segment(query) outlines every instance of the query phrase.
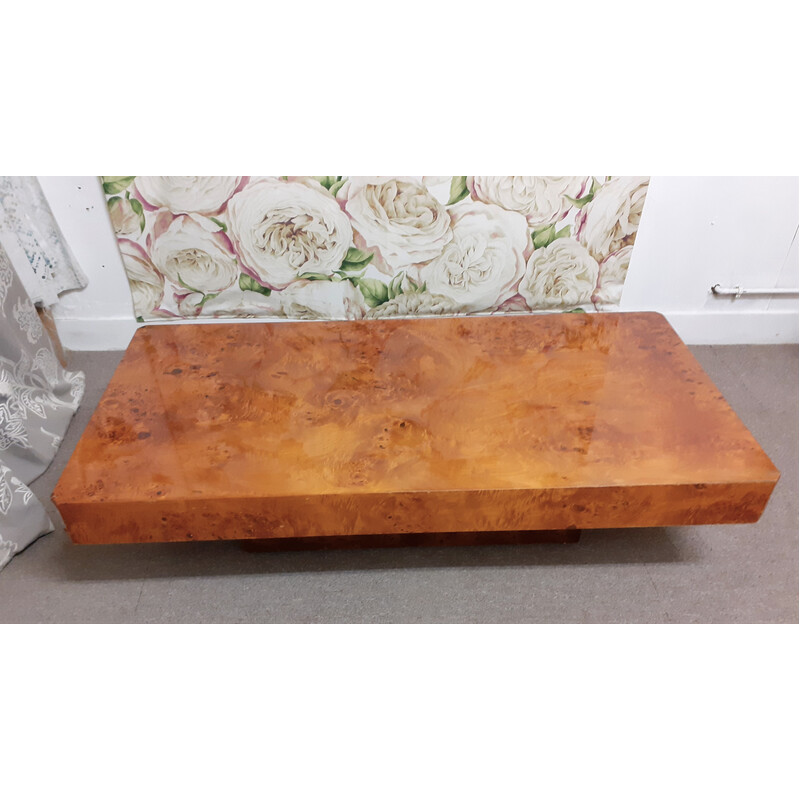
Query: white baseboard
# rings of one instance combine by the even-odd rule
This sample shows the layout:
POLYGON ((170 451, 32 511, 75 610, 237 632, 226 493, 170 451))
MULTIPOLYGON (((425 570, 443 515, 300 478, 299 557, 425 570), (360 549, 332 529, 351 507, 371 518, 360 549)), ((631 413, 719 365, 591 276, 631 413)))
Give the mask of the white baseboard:
MULTIPOLYGON (((798 311, 708 312, 697 313, 664 311, 664 314, 686 344, 773 344, 798 342, 798 311)), ((64 347, 70 350, 83 351, 122 350, 126 349, 138 325, 132 318, 65 319, 56 319, 57 329, 64 347)), ((204 323, 228 323, 233 320, 211 320, 203 319, 204 323)), ((243 323, 257 323, 262 320, 240 320, 243 323)), ((179 324, 196 324, 195 319, 179 324)), ((175 324, 170 322, 149 324, 175 324)))
POLYGON ((69 319, 55 318, 56 328, 63 347, 68 350, 83 351, 125 350, 139 325, 133 318, 109 318, 69 319))
POLYGON ((798 343, 798 311, 757 311, 703 312, 699 313, 666 311, 662 312, 685 343, 693 345, 776 344, 798 343))

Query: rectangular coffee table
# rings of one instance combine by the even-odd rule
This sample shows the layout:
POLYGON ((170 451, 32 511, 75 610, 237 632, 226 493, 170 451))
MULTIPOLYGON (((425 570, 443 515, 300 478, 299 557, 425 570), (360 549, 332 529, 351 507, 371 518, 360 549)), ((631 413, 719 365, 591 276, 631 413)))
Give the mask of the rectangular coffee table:
POLYGON ((654 313, 557 314, 537 315, 310 322, 155 325, 138 329, 52 495, 74 542, 90 544, 226 539, 271 541, 274 545, 448 543, 525 540, 528 531, 756 522, 780 474, 663 317, 654 313))

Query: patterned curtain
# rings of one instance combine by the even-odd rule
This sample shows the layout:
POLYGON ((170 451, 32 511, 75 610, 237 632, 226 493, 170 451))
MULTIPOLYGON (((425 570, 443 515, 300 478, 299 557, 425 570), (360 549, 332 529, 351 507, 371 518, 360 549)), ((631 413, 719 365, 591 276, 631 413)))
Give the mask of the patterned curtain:
POLYGON ((87 284, 87 279, 77 264, 64 239, 36 177, 14 177, 0 176, 0 244, 4 249, 34 305, 48 307, 57 302, 60 293, 66 290, 84 288, 87 284))
POLYGON ((80 372, 67 372, 59 364, 48 336, 41 324, 33 302, 0 243, 0 570, 13 555, 53 527, 44 508, 27 484, 41 474, 51 462, 83 394, 85 376, 80 372))

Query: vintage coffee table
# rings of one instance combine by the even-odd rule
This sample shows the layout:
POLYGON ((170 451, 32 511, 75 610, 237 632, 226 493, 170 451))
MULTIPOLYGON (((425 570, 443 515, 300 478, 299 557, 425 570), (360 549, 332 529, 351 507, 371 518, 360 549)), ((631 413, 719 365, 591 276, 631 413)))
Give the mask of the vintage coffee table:
POLYGON ((138 330, 52 495, 74 542, 88 544, 227 539, 260 540, 266 548, 288 547, 574 539, 580 529, 755 522, 762 512, 780 474, 663 317, 654 313, 559 314, 351 321, 147 326, 138 330))

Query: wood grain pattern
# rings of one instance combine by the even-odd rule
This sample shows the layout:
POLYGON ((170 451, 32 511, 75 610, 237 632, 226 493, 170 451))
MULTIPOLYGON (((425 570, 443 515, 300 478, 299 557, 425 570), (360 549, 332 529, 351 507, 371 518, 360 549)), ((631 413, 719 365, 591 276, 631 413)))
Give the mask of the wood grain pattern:
POLYGON ((661 314, 620 313, 440 318, 322 322, 154 326, 139 328, 52 496, 75 542, 91 543, 480 531, 508 531, 753 522, 759 517, 780 474, 661 314))

